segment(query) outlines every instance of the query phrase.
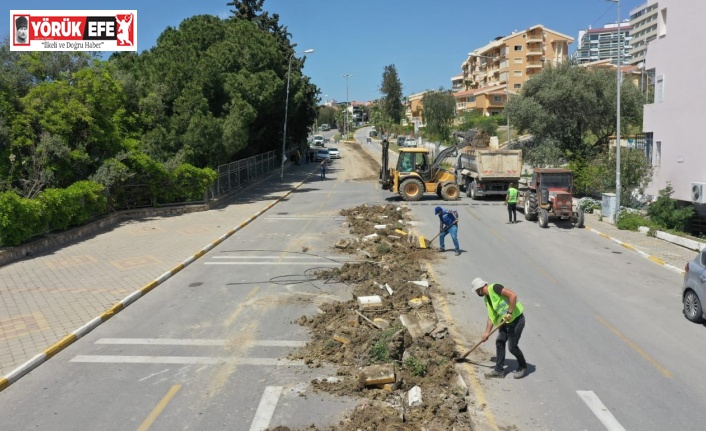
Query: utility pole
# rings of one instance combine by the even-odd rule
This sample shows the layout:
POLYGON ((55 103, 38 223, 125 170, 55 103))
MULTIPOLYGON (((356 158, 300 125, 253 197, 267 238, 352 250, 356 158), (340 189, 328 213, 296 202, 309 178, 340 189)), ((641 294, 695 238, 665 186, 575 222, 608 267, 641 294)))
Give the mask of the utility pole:
POLYGON ((345 75, 341 75, 346 79, 346 101, 345 114, 344 127, 344 131, 345 139, 347 139, 348 116, 349 100, 348 88, 349 89, 348 83, 348 79, 354 75, 352 74, 343 74, 345 75))

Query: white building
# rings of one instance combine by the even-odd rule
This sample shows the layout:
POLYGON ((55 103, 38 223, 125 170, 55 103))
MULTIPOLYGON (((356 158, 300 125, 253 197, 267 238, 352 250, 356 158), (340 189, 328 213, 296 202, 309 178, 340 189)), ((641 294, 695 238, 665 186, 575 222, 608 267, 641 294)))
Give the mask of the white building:
POLYGON ((572 57, 577 63, 582 64, 608 59, 614 64, 618 64, 618 49, 620 45, 622 59, 621 64, 629 64, 631 61, 631 53, 630 36, 632 28, 630 24, 623 21, 620 25, 620 33, 616 23, 608 24, 601 28, 590 28, 579 31, 578 38, 578 46, 572 57))
POLYGON ((630 64, 636 65, 645 60, 647 53, 647 44, 657 38, 658 8, 658 2, 655 0, 648 0, 647 3, 637 7, 630 11, 630 24, 632 28, 630 36, 631 53, 630 64))
POLYGON ((706 58, 694 52, 697 32, 706 20, 706 0, 660 0, 657 12, 657 38, 648 43, 648 54, 646 58, 646 69, 654 74, 653 82, 649 83, 654 91, 654 102, 644 106, 643 130, 645 134, 647 155, 654 169, 653 178, 645 193, 655 196, 670 183, 674 191, 672 198, 680 200, 698 202, 697 211, 701 214, 706 214, 706 165, 706 152, 705 133, 706 103, 706 81, 704 73, 706 69, 706 58))

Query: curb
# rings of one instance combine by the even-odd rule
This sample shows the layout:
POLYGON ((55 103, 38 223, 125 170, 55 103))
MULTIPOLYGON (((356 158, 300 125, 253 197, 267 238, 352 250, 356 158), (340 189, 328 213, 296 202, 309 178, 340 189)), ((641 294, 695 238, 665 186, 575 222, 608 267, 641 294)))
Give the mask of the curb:
POLYGON ((291 193, 303 185, 312 174, 308 173, 302 181, 280 197, 276 199, 236 227, 231 229, 226 233, 174 267, 138 290, 132 293, 97 317, 70 333, 54 344, 13 370, 5 376, 0 378, 0 393, 8 387, 49 359, 111 318, 144 295, 173 276, 234 234, 246 226, 280 202, 287 198, 291 193))
POLYGON ((619 240, 588 226, 585 226, 585 229, 589 230, 604 238, 608 239, 622 246, 623 247, 635 252, 651 261, 683 276, 685 274, 684 270, 667 263, 661 259, 657 257, 651 255, 629 244, 623 242, 619 240))

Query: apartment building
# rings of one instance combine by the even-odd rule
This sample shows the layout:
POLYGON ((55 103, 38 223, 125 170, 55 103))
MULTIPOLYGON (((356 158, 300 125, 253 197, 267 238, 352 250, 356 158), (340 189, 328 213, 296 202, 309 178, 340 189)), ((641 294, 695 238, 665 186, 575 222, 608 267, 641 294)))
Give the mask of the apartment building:
POLYGON ((417 93, 408 96, 405 105, 405 116, 407 120, 408 124, 423 124, 423 108, 422 99, 425 94, 429 92, 429 90, 417 93))
POLYGON ((655 196, 670 183, 674 191, 672 198, 694 203, 699 214, 706 217, 706 169, 703 164, 706 159, 706 147, 703 143, 704 127, 703 119, 706 112, 706 82, 703 78, 703 72, 706 68, 706 57, 694 54, 694 33, 706 20, 706 3, 702 0, 659 0, 657 11, 657 37, 648 43, 648 54, 645 61, 646 67, 654 79, 650 84, 654 92, 654 102, 644 105, 643 130, 645 137, 646 155, 653 168, 652 180, 646 190, 646 194, 655 196))
POLYGON ((649 0, 648 2, 630 11, 630 22, 631 30, 629 43, 631 47, 631 57, 629 61, 624 63, 637 65, 645 61, 647 53, 647 46, 649 42, 657 38, 658 18, 658 2, 655 0, 649 0))
POLYGON ((526 81, 550 64, 565 63, 569 57, 569 46, 575 39, 539 25, 535 25, 523 31, 516 31, 507 36, 498 37, 486 45, 472 51, 462 65, 462 83, 458 86, 458 76, 452 78, 452 87, 456 82, 456 87, 461 89, 455 92, 458 113, 472 109, 480 110, 485 115, 502 114, 508 97, 519 92, 526 81))
POLYGON ((618 64, 618 48, 620 45, 621 64, 630 64, 632 60, 631 45, 630 43, 632 27, 630 23, 626 22, 622 22, 619 27, 617 23, 608 24, 601 28, 583 30, 579 31, 578 40, 578 47, 572 56, 573 60, 580 64, 594 62, 609 59, 614 64, 618 64))

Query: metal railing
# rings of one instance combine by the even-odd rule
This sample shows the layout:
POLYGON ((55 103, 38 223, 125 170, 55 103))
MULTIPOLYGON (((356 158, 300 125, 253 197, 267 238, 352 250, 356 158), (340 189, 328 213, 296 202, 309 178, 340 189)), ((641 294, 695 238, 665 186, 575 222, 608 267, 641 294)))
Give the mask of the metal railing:
POLYGON ((257 179, 278 168, 277 158, 275 150, 219 166, 217 170, 218 174, 218 178, 209 187, 206 192, 206 200, 215 199, 247 184, 252 182, 257 179))

